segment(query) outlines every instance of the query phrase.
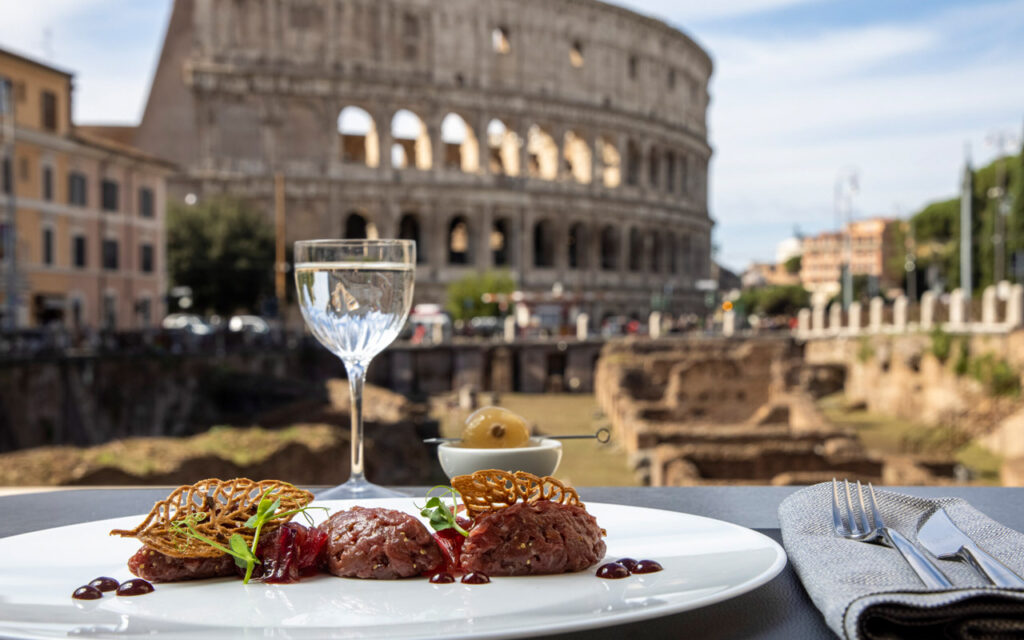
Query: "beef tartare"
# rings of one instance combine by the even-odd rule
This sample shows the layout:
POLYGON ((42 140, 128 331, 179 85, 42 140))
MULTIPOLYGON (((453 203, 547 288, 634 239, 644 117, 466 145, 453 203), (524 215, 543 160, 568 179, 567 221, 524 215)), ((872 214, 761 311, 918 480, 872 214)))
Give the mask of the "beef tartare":
POLYGON ((579 506, 542 500, 527 502, 521 502, 479 517, 472 528, 462 548, 461 559, 462 569, 467 572, 480 572, 494 576, 538 575, 580 571, 598 562, 605 554, 606 546, 602 538, 603 533, 595 518, 579 506))
POLYGON ((335 576, 346 577, 384 579, 407 578, 437 569, 443 562, 441 551, 424 525, 411 515, 391 509, 354 507, 334 514, 318 527, 327 535, 326 552, 326 567, 335 576))

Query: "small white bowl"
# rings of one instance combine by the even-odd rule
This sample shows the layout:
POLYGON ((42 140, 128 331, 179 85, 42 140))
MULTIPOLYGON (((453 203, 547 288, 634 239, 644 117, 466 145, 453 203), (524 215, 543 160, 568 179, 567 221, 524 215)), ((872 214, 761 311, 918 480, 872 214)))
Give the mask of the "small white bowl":
POLYGON ((460 446, 456 443, 443 443, 438 446, 438 457, 442 467, 449 478, 461 475, 467 475, 479 470, 496 469, 512 472, 523 471, 542 477, 552 475, 556 470, 562 457, 562 444, 560 440, 532 438, 531 442, 536 443, 531 446, 512 448, 469 448, 460 446))

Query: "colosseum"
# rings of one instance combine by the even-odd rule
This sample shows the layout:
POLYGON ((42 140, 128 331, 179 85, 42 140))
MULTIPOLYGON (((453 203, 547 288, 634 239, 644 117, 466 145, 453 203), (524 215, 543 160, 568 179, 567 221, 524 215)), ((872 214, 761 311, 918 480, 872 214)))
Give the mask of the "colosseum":
POLYGON ((273 216, 275 174, 285 176, 287 240, 315 237, 403 237, 418 242, 417 300, 439 301, 447 283, 480 269, 509 269, 522 290, 538 294, 555 290, 596 319, 619 313, 639 315, 657 307, 676 313, 696 309, 701 302, 694 284, 709 275, 711 222, 707 207, 708 146, 706 124, 711 59, 691 38, 657 20, 593 0, 176 0, 142 123, 134 135, 134 145, 178 163, 181 173, 169 184, 170 197, 205 197, 225 193, 246 199, 273 216))

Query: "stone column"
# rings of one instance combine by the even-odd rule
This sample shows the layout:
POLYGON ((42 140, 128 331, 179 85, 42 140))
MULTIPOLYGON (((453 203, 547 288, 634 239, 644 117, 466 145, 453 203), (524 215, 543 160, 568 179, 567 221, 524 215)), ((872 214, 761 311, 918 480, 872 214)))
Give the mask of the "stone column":
POLYGON ((828 329, 830 333, 839 333, 842 329, 842 306, 840 302, 835 302, 830 306, 829 313, 829 320, 828 329))
POLYGON ((811 309, 804 308, 799 310, 797 317, 797 334, 800 336, 805 336, 810 333, 811 327, 811 309))
POLYGON ((591 137, 591 161, 591 189, 598 189, 603 188, 603 157, 599 151, 602 147, 600 133, 591 137))
POLYGON ((585 313, 581 313, 577 315, 576 322, 576 336, 578 340, 587 340, 589 336, 589 315, 585 313))
POLYGON ((476 116, 474 125, 467 122, 467 127, 475 127, 476 130, 473 132, 476 137, 478 152, 478 172, 483 175, 488 175, 490 172, 490 150, 487 129, 492 117, 482 112, 476 116))
POLYGON ((1005 324, 1009 330, 1013 330, 1024 325, 1024 285, 1019 284, 1015 284, 1011 286, 1007 302, 1005 324))
POLYGON ((965 307, 965 303, 963 293, 961 289, 957 288, 952 291, 949 298, 949 325, 955 328, 962 328, 966 320, 965 307))
POLYGON ((515 313, 505 317, 504 324, 504 340, 507 342, 514 342, 516 338, 517 328, 515 313))
POLYGON ((730 310, 723 313, 723 325, 722 332, 724 336, 729 337, 733 336, 735 333, 735 311, 730 310))
POLYGON ((852 302, 848 311, 848 321, 847 321, 849 332, 853 334, 857 334, 860 332, 861 324, 861 316, 862 310, 860 302, 852 302))
POLYGON ((824 332, 825 328, 825 308, 824 304, 818 303, 812 307, 812 332, 816 334, 820 334, 824 332))
POLYGON ((934 324, 935 304, 935 294, 931 291, 927 291, 922 294, 920 301, 920 328, 926 331, 931 330, 934 324))
POLYGON ((893 324, 895 331, 902 333, 906 330, 907 324, 907 311, 908 301, 907 297, 901 295, 894 301, 893 312, 893 324))
POLYGON ((649 336, 653 339, 661 338, 662 322, 662 313, 658 311, 655 311, 650 314, 648 326, 649 336))
POLYGON ((988 329, 994 327, 997 322, 997 292, 995 286, 989 286, 984 289, 982 296, 982 304, 981 321, 984 328, 988 329))
POLYGON ((884 304, 883 298, 875 296, 870 302, 869 311, 869 323, 870 331, 874 333, 881 333, 884 304))
POLYGON ((474 261, 478 269, 483 270, 490 269, 493 265, 493 257, 490 245, 490 235, 493 225, 493 205, 487 204, 481 207, 480 215, 477 218, 476 223, 479 227, 470 230, 477 232, 470 235, 470 242, 474 247, 473 251, 474 261))
MULTIPOLYGON (((379 148, 379 171, 389 173, 392 168, 391 152, 393 143, 392 132, 392 119, 394 115, 394 110, 387 108, 382 108, 374 111, 372 117, 374 118, 377 129, 379 148)), ((414 166, 415 158, 410 159, 410 166, 414 166)))

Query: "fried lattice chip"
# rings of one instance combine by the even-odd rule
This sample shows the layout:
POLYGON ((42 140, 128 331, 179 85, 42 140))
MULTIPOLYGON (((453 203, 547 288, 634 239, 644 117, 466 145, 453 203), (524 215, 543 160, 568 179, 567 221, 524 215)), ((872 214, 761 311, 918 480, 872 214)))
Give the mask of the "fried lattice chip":
MULTIPOLYGON (((165 499, 157 502, 141 524, 131 530, 113 530, 109 534, 125 537, 135 537, 149 547, 166 555, 177 557, 215 557, 224 555, 221 551, 199 540, 175 531, 171 525, 191 515, 205 513, 196 523, 197 532, 227 548, 231 536, 236 533, 244 538, 247 545, 251 545, 253 533, 244 523, 256 513, 261 497, 270 489, 269 497, 282 500, 278 511, 289 511, 302 508, 312 501, 313 495, 286 482, 275 480, 253 481, 245 477, 231 480, 208 479, 177 488, 165 499)), ((287 518, 266 522, 261 533, 266 534, 283 524, 287 518)))
POLYGON ((478 516, 505 508, 521 500, 525 502, 544 500, 584 507, 575 489, 550 476, 540 477, 521 471, 511 473, 500 470, 491 469, 454 477, 451 481, 451 486, 459 492, 470 516, 474 518, 478 516))

